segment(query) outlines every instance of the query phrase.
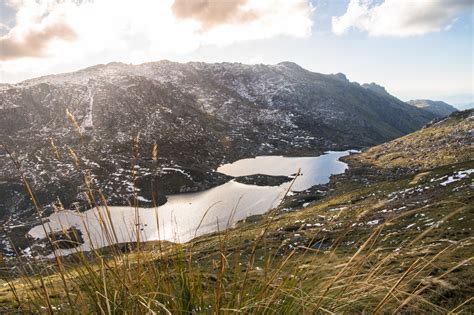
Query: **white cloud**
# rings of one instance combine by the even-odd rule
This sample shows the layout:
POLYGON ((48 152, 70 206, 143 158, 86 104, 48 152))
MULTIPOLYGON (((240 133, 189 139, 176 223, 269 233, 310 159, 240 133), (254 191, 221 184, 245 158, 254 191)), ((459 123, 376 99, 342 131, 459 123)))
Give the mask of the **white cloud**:
POLYGON ((402 37, 420 35, 432 32, 438 32, 450 27, 457 16, 463 12, 473 8, 474 4, 474 0, 386 0, 381 3, 377 4, 369 0, 351 0, 344 15, 332 18, 332 29, 335 34, 340 35, 345 33, 352 28, 366 32, 372 36, 395 36, 402 37))
MULTIPOLYGON (((224 46, 240 41, 264 39, 280 36, 306 37, 311 34, 312 21, 311 17, 313 8, 308 0, 234 0, 240 3, 229 8, 251 12, 251 18, 243 19, 231 19, 234 11, 225 13, 229 17, 205 26, 202 15, 186 17, 176 17, 172 9, 174 0, 9 0, 8 4, 16 10, 16 23, 5 36, 0 36, 0 45, 2 40, 15 45, 9 51, 8 58, 0 59, 0 81, 11 81, 25 73, 31 73, 29 76, 51 72, 52 69, 69 69, 73 65, 82 66, 86 63, 117 61, 136 63, 161 59, 160 56, 172 54, 178 56, 192 52, 205 45, 224 46), (38 51, 27 53, 28 42, 38 30, 46 29, 49 25, 62 25, 71 30, 69 36, 50 34, 41 38, 36 37, 38 51), (15 52, 22 53, 15 56, 15 52)), ((216 0, 192 0, 204 2, 216 3, 216 0)))

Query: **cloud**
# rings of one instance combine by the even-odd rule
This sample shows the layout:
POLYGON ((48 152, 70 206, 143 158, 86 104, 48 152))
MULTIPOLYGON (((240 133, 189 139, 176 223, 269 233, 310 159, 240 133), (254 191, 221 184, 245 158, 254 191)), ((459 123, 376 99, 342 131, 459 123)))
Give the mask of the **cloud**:
POLYGON ((54 69, 69 69, 97 63, 116 61, 137 63, 157 60, 164 57, 175 58, 195 51, 204 46, 223 46, 242 41, 267 39, 279 36, 304 37, 311 35, 313 8, 308 0, 153 0, 10 0, 7 4, 16 11, 15 23, 7 33, 0 38, 0 74, 4 77, 16 77, 13 73, 32 72, 39 73, 50 72, 54 69))
POLYGON ((48 25, 41 29, 32 29, 22 36, 18 37, 13 33, 8 33, 7 35, 0 37, 0 60, 4 60, 15 59, 25 57, 38 57, 43 56, 50 41, 57 39, 66 40, 73 40, 76 38, 76 34, 65 22, 58 22, 53 24, 48 25))
POLYGON ((194 19, 200 22, 204 30, 209 29, 217 25, 229 23, 232 24, 239 24, 254 20, 258 18, 257 13, 249 8, 245 9, 245 4, 247 4, 248 0, 215 1, 217 0, 175 0, 172 6, 172 10, 175 16, 181 19, 194 19))
POLYGON ((344 15, 332 18, 332 29, 335 34, 340 35, 347 33, 351 29, 356 29, 366 32, 371 36, 392 36, 401 37, 421 35, 432 32, 438 32, 450 27, 458 15, 473 8, 474 4, 472 0, 402 0, 386 0, 379 4, 374 4, 374 2, 369 0, 351 0, 344 15))
POLYGON ((57 10, 52 10, 51 5, 47 0, 43 3, 30 0, 10 0, 3 4, 16 11, 16 22, 14 27, 10 27, 6 25, 2 24, 2 29, 7 31, 5 35, 0 36, 0 61, 9 60, 27 57, 40 57, 46 55, 50 43, 56 40, 73 41, 76 37, 76 33, 69 24, 65 22, 65 13, 63 9, 57 10))

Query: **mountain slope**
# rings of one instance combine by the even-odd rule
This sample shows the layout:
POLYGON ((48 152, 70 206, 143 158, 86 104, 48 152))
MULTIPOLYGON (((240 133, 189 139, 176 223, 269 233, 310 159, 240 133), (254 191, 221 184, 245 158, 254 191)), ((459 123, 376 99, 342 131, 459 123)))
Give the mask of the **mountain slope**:
POLYGON ((445 117, 458 110, 456 108, 444 102, 440 101, 436 101, 423 99, 418 99, 420 100, 411 100, 407 102, 409 104, 418 108, 425 110, 434 114, 439 117, 445 117))
POLYGON ((237 126, 251 122, 265 124, 270 124, 276 120, 285 127, 297 127, 320 133, 334 142, 349 142, 354 145, 367 145, 393 138, 417 129, 434 116, 411 108, 388 94, 384 95, 370 91, 337 75, 326 75, 310 72, 292 63, 286 62, 273 66, 259 65, 186 63, 157 62, 135 66, 115 63, 96 66, 73 73, 44 77, 27 81, 3 90, 1 94, 3 109, 19 111, 29 109, 28 116, 34 108, 54 109, 61 116, 66 107, 75 115, 84 128, 88 127, 95 131, 106 123, 108 127, 115 127, 111 117, 104 117, 103 113, 123 115, 120 110, 125 106, 128 114, 133 107, 139 111, 159 111, 162 106, 176 110, 181 107, 204 114, 237 126), (318 128, 311 130, 315 120, 318 128), (114 111, 109 112, 112 103, 114 111), (44 101, 54 101, 45 105, 44 101))

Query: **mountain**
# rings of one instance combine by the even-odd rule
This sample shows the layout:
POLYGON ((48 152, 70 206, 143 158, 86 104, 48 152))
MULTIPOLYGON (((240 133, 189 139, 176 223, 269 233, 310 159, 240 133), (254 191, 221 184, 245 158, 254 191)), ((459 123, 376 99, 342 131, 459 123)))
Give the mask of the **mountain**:
POLYGON ((161 204, 166 201, 166 194, 203 190, 227 181, 228 177, 213 171, 222 163, 249 156, 271 154, 315 155, 327 150, 367 147, 398 137, 418 129, 437 116, 409 105, 372 85, 365 87, 350 81, 342 74, 328 75, 311 72, 291 62, 285 62, 275 65, 246 65, 235 63, 210 64, 194 62, 184 64, 165 61, 137 65, 114 63, 90 67, 76 72, 42 77, 15 84, 0 85, 0 142, 4 147, 0 149, 0 222, 24 229, 36 221, 30 200, 25 194, 15 166, 9 156, 10 151, 20 163, 22 171, 31 184, 46 213, 52 212, 55 205, 87 207, 85 178, 106 196, 106 202, 115 205, 127 204, 137 192, 141 205, 151 206, 153 197, 161 204), (155 145, 158 153, 156 160, 152 158, 155 145), (161 193, 152 197, 151 187, 161 193))
POLYGON ((457 109, 451 105, 441 101, 436 101, 424 99, 420 99, 418 100, 411 100, 407 102, 409 104, 418 108, 425 110, 434 114, 439 117, 443 117, 447 116, 456 111, 457 111, 457 109))
POLYGON ((470 109, 474 108, 474 102, 470 102, 470 103, 457 104, 456 107, 457 108, 459 109, 457 110, 463 110, 470 109))

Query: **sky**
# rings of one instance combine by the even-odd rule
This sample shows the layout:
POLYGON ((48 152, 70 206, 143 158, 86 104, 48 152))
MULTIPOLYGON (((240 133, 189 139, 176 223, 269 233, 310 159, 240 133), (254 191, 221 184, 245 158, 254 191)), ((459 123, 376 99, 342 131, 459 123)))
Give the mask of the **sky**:
POLYGON ((282 61, 292 61, 311 71, 323 73, 345 73, 349 80, 364 83, 375 82, 385 87, 389 92, 403 100, 426 98, 446 101, 453 104, 474 102, 474 54, 473 49, 474 0, 0 0, 0 83, 14 83, 30 78, 48 74, 73 71, 97 64, 115 61, 134 64, 165 59, 175 61, 233 62, 275 64, 282 61))

